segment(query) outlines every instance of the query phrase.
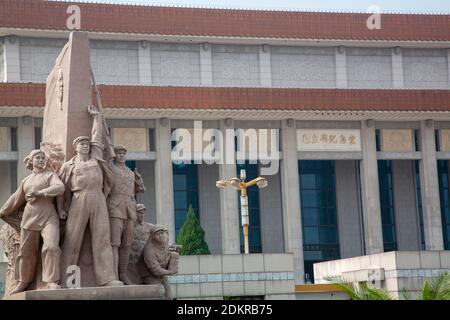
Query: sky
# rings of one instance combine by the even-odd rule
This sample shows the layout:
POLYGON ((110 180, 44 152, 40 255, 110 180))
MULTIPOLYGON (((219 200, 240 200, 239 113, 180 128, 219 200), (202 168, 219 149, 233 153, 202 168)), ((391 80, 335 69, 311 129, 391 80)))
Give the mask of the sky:
POLYGON ((84 2, 117 3, 124 3, 156 5, 169 5, 203 7, 238 8, 269 9, 309 10, 316 11, 345 11, 368 12, 368 8, 374 5, 378 6, 382 12, 397 12, 420 13, 445 13, 450 14, 450 0, 105 0, 78 0, 84 2))

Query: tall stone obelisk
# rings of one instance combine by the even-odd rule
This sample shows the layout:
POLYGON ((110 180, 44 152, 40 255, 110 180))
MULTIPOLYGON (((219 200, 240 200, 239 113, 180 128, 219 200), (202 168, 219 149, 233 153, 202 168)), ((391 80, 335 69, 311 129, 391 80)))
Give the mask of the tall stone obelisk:
POLYGON ((75 155, 75 151, 72 145, 73 139, 82 135, 90 136, 92 124, 92 120, 87 111, 87 106, 92 103, 92 87, 91 83, 89 43, 87 34, 82 32, 71 32, 68 43, 65 46, 56 60, 54 67, 47 79, 46 88, 46 103, 44 112, 43 131, 43 146, 48 156, 55 161, 62 163, 62 161, 67 161, 75 155))

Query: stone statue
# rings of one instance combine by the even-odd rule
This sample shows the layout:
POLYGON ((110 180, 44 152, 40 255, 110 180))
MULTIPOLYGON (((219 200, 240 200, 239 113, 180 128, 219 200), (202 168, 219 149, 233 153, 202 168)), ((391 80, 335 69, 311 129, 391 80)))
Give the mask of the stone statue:
POLYGON ((140 193, 145 191, 145 187, 141 176, 136 169, 133 173, 125 164, 126 160, 127 150, 123 145, 115 145, 114 150, 115 156, 110 166, 114 175, 114 184, 107 200, 110 220, 111 238, 111 243, 113 251, 114 263, 115 270, 118 277, 124 284, 129 285, 133 284, 128 275, 128 269, 129 259, 133 237, 133 231, 136 218, 136 207, 135 194, 140 193))
POLYGON ((90 228, 93 262, 96 285, 101 286, 111 286, 124 285, 121 281, 117 280, 113 260, 113 254, 110 237, 110 229, 106 199, 110 192, 113 182, 113 174, 107 163, 103 158, 103 135, 102 115, 95 106, 88 106, 88 111, 93 119, 92 132, 92 139, 86 136, 81 136, 74 139, 73 146, 78 154, 63 164, 60 171, 60 176, 66 188, 64 195, 59 197, 57 202, 60 219, 67 219, 65 229, 64 241, 62 245, 61 278, 66 285, 67 277, 66 269, 72 265, 79 265, 80 252, 87 225, 90 228))
POLYGON ((10 225, 5 223, 0 230, 0 240, 3 244, 3 248, 6 256, 8 259, 8 263, 6 273, 6 278, 5 295, 10 295, 13 290, 17 285, 18 283, 15 277, 15 263, 17 258, 19 254, 20 244, 20 232, 10 225))
POLYGON ((176 274, 178 272, 179 254, 179 246, 175 245, 168 246, 168 229, 164 226, 151 224, 144 222, 145 206, 141 204, 137 204, 137 223, 135 227, 130 269, 139 279, 139 283, 144 284, 158 284, 163 286, 165 290, 165 297, 170 299, 172 296, 171 288, 168 282, 167 276, 176 274))
POLYGON ((0 217, 4 217, 9 224, 8 216, 17 215, 23 210, 20 226, 20 246, 18 255, 15 262, 15 278, 18 282, 16 286, 9 294, 13 294, 25 291, 34 278, 37 266, 41 236, 43 240, 42 253, 42 279, 46 284, 47 289, 55 289, 59 288, 60 271, 59 267, 60 259, 59 237, 60 235, 58 215, 54 205, 54 198, 64 192, 64 186, 56 173, 45 169, 46 158, 44 152, 40 150, 33 150, 24 160, 26 168, 33 172, 23 180, 15 193, 11 196, 0 210, 0 217))

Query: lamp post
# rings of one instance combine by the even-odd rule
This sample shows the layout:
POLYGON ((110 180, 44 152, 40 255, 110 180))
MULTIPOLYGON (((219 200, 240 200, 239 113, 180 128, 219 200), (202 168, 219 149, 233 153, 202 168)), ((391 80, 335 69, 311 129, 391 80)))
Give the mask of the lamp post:
POLYGON ((250 181, 246 182, 246 172, 243 168, 240 172, 240 178, 235 177, 228 179, 224 179, 216 181, 216 186, 219 188, 224 188, 229 185, 230 185, 236 190, 240 191, 241 213, 241 223, 243 228, 244 242, 244 248, 245 254, 249 254, 249 247, 248 234, 249 220, 248 197, 246 189, 251 186, 256 184, 260 189, 267 187, 268 183, 265 177, 258 177, 250 181))

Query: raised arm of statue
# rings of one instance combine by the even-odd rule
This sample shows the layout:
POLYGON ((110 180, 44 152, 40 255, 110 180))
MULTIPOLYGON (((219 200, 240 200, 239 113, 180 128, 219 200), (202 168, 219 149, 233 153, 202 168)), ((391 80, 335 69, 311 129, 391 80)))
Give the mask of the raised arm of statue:
POLYGON ((139 172, 138 172, 136 168, 134 171, 135 177, 135 193, 141 193, 145 192, 145 187, 143 179, 139 172))
POLYGON ((103 153, 104 149, 103 140, 103 132, 102 115, 96 106, 89 105, 88 110, 89 114, 92 116, 93 120, 92 132, 91 145, 91 157, 98 159, 103 159, 103 153))

